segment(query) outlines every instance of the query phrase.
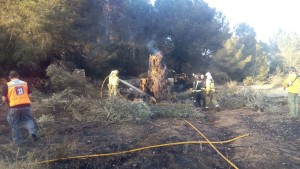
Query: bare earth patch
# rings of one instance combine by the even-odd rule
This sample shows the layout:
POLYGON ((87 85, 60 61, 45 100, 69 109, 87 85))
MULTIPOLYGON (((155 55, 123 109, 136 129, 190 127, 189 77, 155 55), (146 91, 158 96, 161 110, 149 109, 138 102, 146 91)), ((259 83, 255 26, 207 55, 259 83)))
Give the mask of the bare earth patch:
POLYGON ((286 114, 274 114, 262 112, 255 112, 243 109, 238 109, 240 110, 225 111, 218 113, 214 113, 214 117, 218 117, 215 121, 215 128, 223 128, 238 135, 246 132, 250 134, 250 136, 244 139, 238 140, 231 145, 234 150, 234 155, 233 159, 238 161, 237 165, 241 168, 298 168, 300 164, 300 159, 299 161, 300 153, 299 154, 300 129, 299 120, 293 121, 289 120, 286 114))
MULTIPOLYGON (((97 122, 70 124, 67 119, 63 119, 58 123, 49 123, 44 126, 40 126, 40 130, 44 132, 41 136, 40 142, 36 143, 32 142, 25 132, 24 137, 24 142, 19 149, 9 146, 10 136, 11 132, 2 113, 0 139, 1 159, 8 159, 11 163, 15 163, 17 158, 19 163, 24 162, 21 166, 35 161, 43 161, 49 159, 59 159, 67 157, 108 153, 117 152, 152 145, 188 141, 205 141, 197 132, 182 119, 170 118, 162 118, 152 119, 147 122, 139 123, 124 123, 118 124, 102 122, 97 122)), ((193 124, 211 141, 220 141, 227 140, 245 134, 250 134, 250 136, 239 139, 231 143, 225 144, 215 144, 218 150, 236 165, 240 168, 254 169, 261 168, 272 169, 295 168, 299 168, 300 164, 300 129, 299 120, 293 121, 289 120, 286 113, 275 113, 256 112, 245 109, 237 109, 233 110, 226 110, 219 112, 207 111, 202 119, 186 119, 193 124)), ((230 165, 207 144, 189 144, 182 145, 162 147, 150 149, 129 153, 105 157, 90 157, 60 160, 35 166, 37 168, 78 168, 99 169, 110 168, 129 169, 136 168, 151 169, 155 168, 168 169, 178 169, 185 168, 196 169, 200 168, 211 169, 221 169, 230 168, 230 165)), ((24 168, 33 168, 29 166, 23 167, 24 168)))

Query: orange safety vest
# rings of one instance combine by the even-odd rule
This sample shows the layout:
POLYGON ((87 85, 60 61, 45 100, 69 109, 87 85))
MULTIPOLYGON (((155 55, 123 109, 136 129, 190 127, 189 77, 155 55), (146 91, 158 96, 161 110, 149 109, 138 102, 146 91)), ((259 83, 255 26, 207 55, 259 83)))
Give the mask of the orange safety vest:
POLYGON ((27 82, 25 82, 21 80, 17 79, 14 79, 7 83, 8 87, 8 92, 7 97, 9 102, 9 106, 12 107, 18 105, 26 104, 30 104, 30 101, 28 91, 28 87, 27 82))

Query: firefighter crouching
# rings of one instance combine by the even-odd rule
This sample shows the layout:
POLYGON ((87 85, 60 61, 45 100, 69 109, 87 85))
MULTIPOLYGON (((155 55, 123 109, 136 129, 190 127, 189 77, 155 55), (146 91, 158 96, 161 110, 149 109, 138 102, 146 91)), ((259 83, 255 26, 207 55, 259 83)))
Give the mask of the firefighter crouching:
POLYGON ((111 72, 109 76, 108 91, 109 89, 109 97, 111 98, 117 95, 118 85, 119 83, 118 70, 115 70, 111 71, 111 72))

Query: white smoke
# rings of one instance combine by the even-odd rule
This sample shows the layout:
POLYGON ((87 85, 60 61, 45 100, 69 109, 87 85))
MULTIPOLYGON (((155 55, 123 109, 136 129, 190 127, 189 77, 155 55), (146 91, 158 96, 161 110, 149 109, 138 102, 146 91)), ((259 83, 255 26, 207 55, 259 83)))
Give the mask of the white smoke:
POLYGON ((159 50, 154 47, 155 43, 155 41, 153 40, 149 40, 151 41, 147 42, 146 46, 150 53, 156 55, 159 50))

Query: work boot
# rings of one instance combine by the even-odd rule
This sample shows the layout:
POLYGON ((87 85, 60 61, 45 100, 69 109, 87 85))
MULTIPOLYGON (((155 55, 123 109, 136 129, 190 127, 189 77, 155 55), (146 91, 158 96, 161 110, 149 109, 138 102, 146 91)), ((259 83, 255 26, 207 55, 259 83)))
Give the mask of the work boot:
POLYGON ((36 134, 34 132, 33 134, 31 134, 32 139, 34 140, 32 141, 38 141, 38 138, 36 134))
POLYGON ((209 109, 209 107, 207 106, 206 107, 205 106, 203 110, 205 111, 208 111, 209 109))
POLYGON ((219 111, 221 110, 219 105, 217 105, 216 108, 217 112, 221 112, 219 111))

